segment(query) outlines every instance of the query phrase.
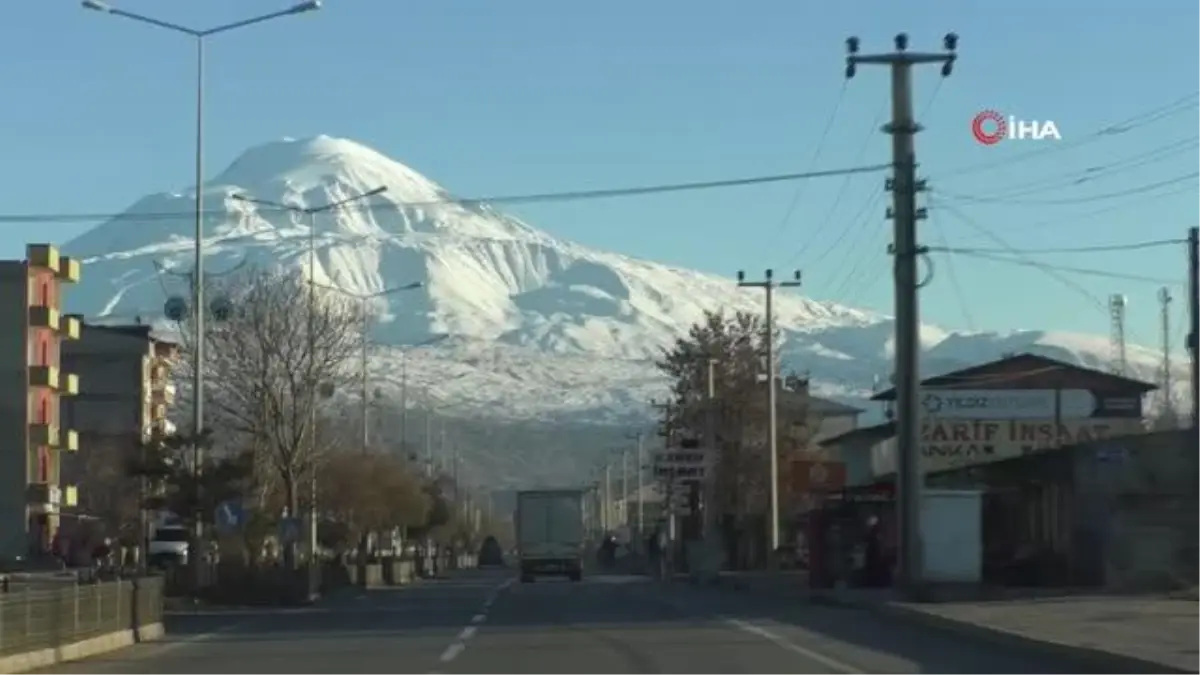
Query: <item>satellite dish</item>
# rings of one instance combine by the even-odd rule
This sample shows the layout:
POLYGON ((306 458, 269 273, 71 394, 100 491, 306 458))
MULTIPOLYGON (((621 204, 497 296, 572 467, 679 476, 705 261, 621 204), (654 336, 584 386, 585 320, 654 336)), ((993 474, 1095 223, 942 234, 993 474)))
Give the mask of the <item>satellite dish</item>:
POLYGON ((210 306, 210 310, 214 319, 218 321, 225 321, 232 317, 233 310, 233 306, 228 297, 222 296, 218 296, 211 301, 210 306))
POLYGON ((183 298, 179 296, 172 296, 164 303, 164 314, 167 319, 177 322, 184 320, 188 313, 188 308, 187 301, 183 298))

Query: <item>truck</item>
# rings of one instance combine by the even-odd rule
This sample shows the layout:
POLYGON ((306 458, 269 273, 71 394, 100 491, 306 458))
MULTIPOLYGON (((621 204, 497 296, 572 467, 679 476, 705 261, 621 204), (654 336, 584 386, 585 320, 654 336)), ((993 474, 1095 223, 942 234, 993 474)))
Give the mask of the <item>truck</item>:
POLYGON ((580 489, 522 491, 517 494, 517 534, 521 583, 532 583, 537 576, 565 576, 572 581, 582 580, 584 551, 586 544, 586 531, 584 519, 584 503, 585 491, 580 489))

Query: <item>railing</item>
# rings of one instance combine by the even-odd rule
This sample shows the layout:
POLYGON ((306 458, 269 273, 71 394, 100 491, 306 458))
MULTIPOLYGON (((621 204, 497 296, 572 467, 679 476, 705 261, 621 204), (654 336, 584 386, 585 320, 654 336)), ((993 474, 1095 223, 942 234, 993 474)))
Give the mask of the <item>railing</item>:
POLYGON ((163 582, 153 577, 79 585, 68 583, 43 583, 21 584, 0 595, 0 657, 59 647, 117 632, 160 623, 162 619, 163 582))

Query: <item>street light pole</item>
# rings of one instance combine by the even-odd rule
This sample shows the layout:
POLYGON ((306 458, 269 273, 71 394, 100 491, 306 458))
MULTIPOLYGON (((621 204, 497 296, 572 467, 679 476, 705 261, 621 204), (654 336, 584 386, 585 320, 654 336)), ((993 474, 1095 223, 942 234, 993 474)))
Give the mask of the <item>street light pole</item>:
MULTIPOLYGON (((189 36, 195 40, 196 49, 194 178, 195 186, 193 286, 192 290, 193 302, 191 309, 193 320, 193 364, 192 401, 193 469, 198 479, 202 459, 200 441, 204 428, 203 418, 205 307, 203 252, 204 241, 203 232, 204 215, 203 200, 204 168, 203 156, 204 138, 204 105, 205 41, 208 37, 282 17, 314 11, 321 7, 319 0, 308 0, 286 9, 200 30, 117 8, 99 0, 83 0, 81 4, 83 8, 153 26, 189 36)), ((197 546, 203 539, 202 523, 198 517, 193 527, 197 546)), ((200 570, 198 549, 192 557, 197 576, 200 570)))

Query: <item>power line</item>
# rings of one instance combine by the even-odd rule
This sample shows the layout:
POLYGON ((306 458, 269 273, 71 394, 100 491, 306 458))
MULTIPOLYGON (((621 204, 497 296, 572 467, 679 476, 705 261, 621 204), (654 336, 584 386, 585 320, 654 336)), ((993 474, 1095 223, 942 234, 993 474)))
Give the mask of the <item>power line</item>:
POLYGON ((1020 183, 1003 188, 1001 192, 983 196, 984 199, 1006 200, 1026 195, 1074 187, 1089 183, 1127 171, 1165 160, 1183 152, 1194 150, 1200 143, 1200 139, 1192 136, 1143 152, 1107 163, 1076 171, 1060 174, 1042 179, 1020 183))
POLYGON ((1167 239, 1163 240, 1146 241, 1121 244, 1031 249, 988 248, 968 247, 944 247, 930 249, 944 251, 950 253, 973 254, 982 254, 1005 253, 1017 255, 1028 255, 1066 253, 1079 253, 1125 251, 1154 248, 1184 244, 1187 240, 1181 239, 1167 239))
POLYGON ((970 251, 954 251, 961 255, 1039 269, 1044 271, 1052 270, 1081 275, 1148 283, 1160 285, 1179 286, 1183 284, 1182 280, 1176 279, 1169 279, 1139 275, 1114 272, 1105 270, 1048 264, 1040 261, 1026 260, 970 251))
MULTIPOLYGON (((449 196, 442 199, 400 204, 384 203, 371 203, 360 205, 348 205, 347 209, 363 211, 389 211, 404 208, 420 208, 450 205, 469 206, 483 206, 497 204, 557 203, 729 188, 877 172, 891 168, 891 164, 876 164, 846 168, 698 182, 663 184, 632 187, 510 195, 476 198, 457 198, 449 196)), ((41 223, 74 222, 90 220, 129 220, 143 222, 195 216, 193 211, 189 212, 116 214, 95 213, 57 214, 0 214, 0 223, 41 223)), ((259 212, 289 213, 294 209, 269 207, 259 207, 259 212)))
MULTIPOLYGON (((844 80, 834 105, 820 135, 809 163, 810 170, 820 158, 829 135, 843 104, 848 85, 844 80)), ((769 240, 772 246, 778 242, 778 238, 786 228, 798 206, 808 184, 807 180, 798 183, 783 217, 775 229, 769 240)))
MULTIPOLYGON (((1144 195, 1140 198, 1125 201, 1096 209, 1091 209, 1086 211, 1023 224, 1018 222, 1005 229, 1023 229, 1057 227, 1074 222, 1084 221, 1091 223, 1093 218, 1177 195, 1196 191, 1199 186, 1194 183, 1181 185, 1175 189, 1153 194, 1144 195)), ((948 195, 944 194, 940 195, 945 199, 953 199, 948 195)))
POLYGON ((1200 171, 1191 173, 1151 183, 1115 191, 1073 198, 1042 200, 1017 200, 1002 198, 981 197, 951 193, 940 193, 949 197, 964 201, 982 203, 1000 203, 1014 205, 1035 205, 1042 206, 1080 204, 1113 199, 1150 192, 1161 188, 1179 184, 1188 181, 1193 181, 1200 176, 1200 171))
POLYGON ((1121 121, 1104 126, 1074 141, 1068 141, 1042 147, 1032 151, 953 169, 943 174, 947 180, 1049 155, 1071 150, 1093 142, 1130 132, 1197 107, 1200 92, 1194 92, 1164 105, 1149 110, 1121 121))

